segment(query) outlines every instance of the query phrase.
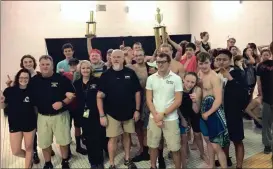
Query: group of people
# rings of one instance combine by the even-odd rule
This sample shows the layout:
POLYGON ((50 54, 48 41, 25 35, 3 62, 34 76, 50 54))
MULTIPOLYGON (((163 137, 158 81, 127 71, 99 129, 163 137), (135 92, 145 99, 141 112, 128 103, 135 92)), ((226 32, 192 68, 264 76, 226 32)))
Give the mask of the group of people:
POLYGON ((62 160, 62 168, 69 168, 70 151, 72 119, 74 123, 76 146, 76 152, 87 155, 91 168, 103 169, 105 159, 109 157, 110 169, 116 169, 115 158, 119 140, 123 142, 125 156, 124 165, 131 169, 137 168, 136 163, 142 161, 150 161, 151 169, 166 168, 163 152, 165 142, 173 160, 176 169, 187 168, 187 160, 189 156, 189 140, 193 139, 192 146, 196 146, 200 153, 200 158, 204 160, 210 169, 218 165, 225 168, 233 165, 229 155, 230 140, 234 143, 236 155, 236 168, 242 168, 244 157, 244 134, 243 117, 247 112, 262 128, 262 136, 265 147, 264 152, 269 154, 272 150, 273 92, 273 62, 272 58, 273 44, 261 47, 260 54, 254 43, 249 43, 243 53, 235 46, 236 40, 232 38, 227 39, 227 47, 222 49, 212 49, 207 31, 200 34, 202 40, 192 43, 184 41, 178 44, 167 35, 168 43, 161 44, 160 48, 156 49, 153 56, 146 56, 141 44, 137 42, 131 47, 123 45, 118 49, 108 49, 106 57, 107 61, 103 62, 100 50, 92 48, 92 38, 87 39, 89 60, 79 60, 73 57, 74 52, 72 44, 65 44, 62 49, 65 59, 58 63, 55 72, 52 56, 44 55, 39 58, 40 71, 36 71, 37 64, 35 58, 30 55, 22 56, 20 68, 13 81, 9 78, 7 82, 8 86, 1 95, 0 105, 7 112, 9 124, 11 150, 14 155, 25 158, 25 168, 30 168, 40 162, 37 151, 37 140, 45 158, 44 169, 52 169, 51 157, 55 154, 52 149, 53 136, 60 147, 62 160), (130 157, 133 133, 137 133, 139 145, 139 152, 134 158, 130 157), (259 96, 253 100, 253 92, 257 82, 259 96), (25 151, 21 146, 24 137, 25 151), (173 58, 173 46, 177 51, 173 58), (205 144, 207 149, 206 155, 204 150, 205 144), (86 148, 82 147, 83 142, 86 148))

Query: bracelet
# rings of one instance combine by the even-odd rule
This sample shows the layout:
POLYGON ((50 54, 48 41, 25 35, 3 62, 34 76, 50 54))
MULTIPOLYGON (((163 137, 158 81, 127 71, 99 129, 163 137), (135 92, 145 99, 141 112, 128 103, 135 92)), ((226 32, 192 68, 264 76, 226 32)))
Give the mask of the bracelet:
POLYGON ((141 111, 137 109, 135 111, 139 112, 141 111))
POLYGON ((105 115, 100 115, 100 118, 107 116, 104 114, 105 115))

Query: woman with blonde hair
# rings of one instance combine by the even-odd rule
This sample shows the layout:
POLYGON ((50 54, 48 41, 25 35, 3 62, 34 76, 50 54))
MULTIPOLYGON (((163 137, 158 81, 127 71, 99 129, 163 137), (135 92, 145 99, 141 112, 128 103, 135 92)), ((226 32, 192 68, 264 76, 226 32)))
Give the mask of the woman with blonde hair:
POLYGON ((84 60, 79 63, 80 78, 74 82, 74 86, 76 91, 77 109, 76 111, 80 114, 81 120, 81 124, 86 142, 86 147, 87 149, 89 162, 92 168, 97 168, 102 169, 104 160, 103 157, 103 150, 107 145, 106 135, 105 130, 100 124, 100 118, 99 113, 97 107, 97 102, 96 98, 98 89, 97 88, 99 82, 99 78, 93 76, 93 72, 91 62, 84 60))

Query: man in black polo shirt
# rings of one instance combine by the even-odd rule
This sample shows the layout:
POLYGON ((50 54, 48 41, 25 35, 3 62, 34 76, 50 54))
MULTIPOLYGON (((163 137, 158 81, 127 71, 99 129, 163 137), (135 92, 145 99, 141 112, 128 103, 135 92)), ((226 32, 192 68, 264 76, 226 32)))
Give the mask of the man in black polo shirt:
POLYGON ((124 59, 124 53, 120 50, 114 50, 111 55, 112 67, 102 74, 100 79, 100 83, 98 89, 99 91, 97 97, 97 104, 100 115, 100 122, 102 126, 106 126, 106 135, 110 138, 108 143, 108 147, 110 164, 110 169, 115 169, 115 165, 114 162, 117 145, 117 138, 123 133, 123 141, 125 153, 125 158, 124 165, 128 166, 129 169, 137 168, 135 164, 131 161, 129 157, 130 153, 130 134, 135 133, 135 121, 139 121, 140 101, 141 101, 140 96, 141 86, 137 76, 134 71, 128 68, 123 67, 124 59))
POLYGON ((74 88, 70 81, 65 77, 59 74, 53 72, 53 58, 47 55, 44 55, 39 58, 41 75, 37 75, 32 78, 29 86, 31 90, 31 94, 34 99, 34 104, 38 109, 38 117, 37 124, 38 140, 40 148, 42 149, 45 161, 44 169, 49 169, 53 168, 51 161, 51 145, 53 141, 53 135, 56 139, 56 143, 60 145, 60 148, 63 161, 62 162, 62 168, 69 168, 68 155, 68 146, 71 142, 70 129, 70 116, 66 105, 72 101, 65 97, 66 93, 70 92, 74 93, 74 88))

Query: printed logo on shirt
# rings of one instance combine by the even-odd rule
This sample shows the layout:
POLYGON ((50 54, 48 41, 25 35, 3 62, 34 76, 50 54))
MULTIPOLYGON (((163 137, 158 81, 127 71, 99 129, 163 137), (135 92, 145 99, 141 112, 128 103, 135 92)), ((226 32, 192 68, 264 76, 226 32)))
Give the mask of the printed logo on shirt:
POLYGON ((174 82, 172 81, 166 80, 166 83, 169 84, 174 84, 174 82))
POLYGON ((27 102, 28 103, 29 102, 29 98, 30 97, 26 96, 23 102, 27 102))
POLYGON ((96 86, 98 85, 94 84, 90 84, 90 89, 96 89, 96 86))
POLYGON ((130 76, 125 76, 125 79, 130 79, 130 76))
POLYGON ((51 87, 58 87, 58 82, 51 82, 51 87))

